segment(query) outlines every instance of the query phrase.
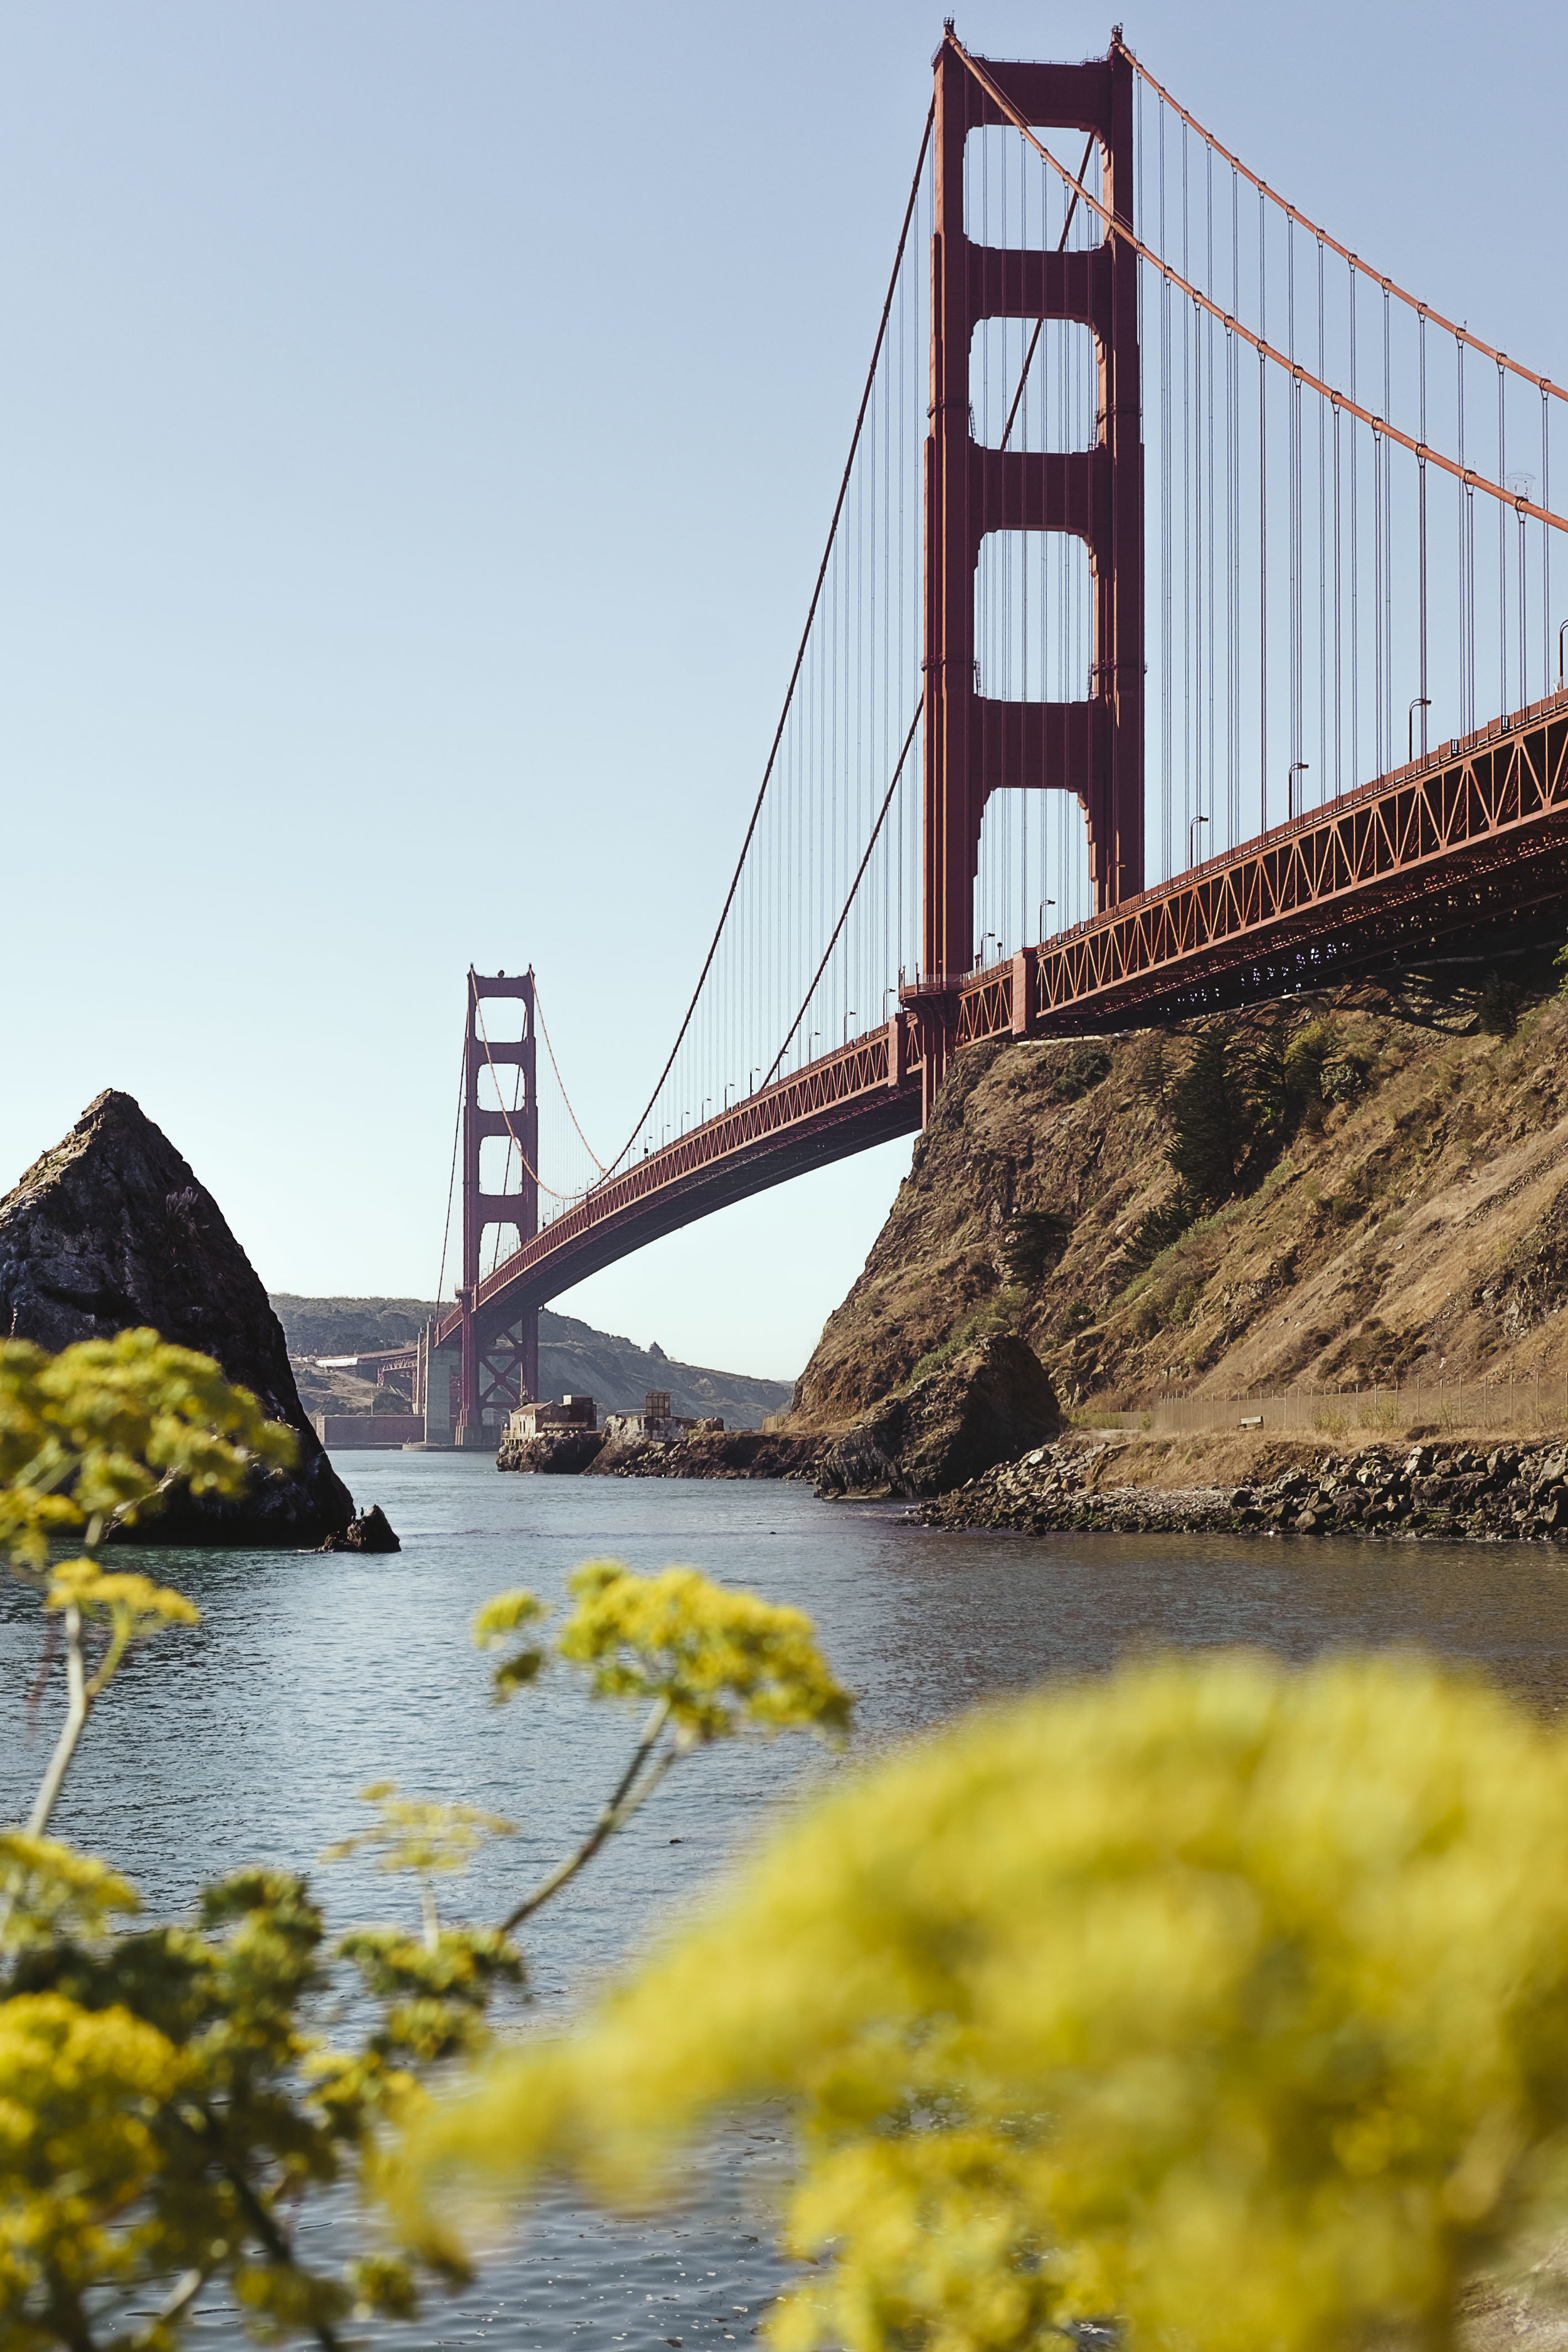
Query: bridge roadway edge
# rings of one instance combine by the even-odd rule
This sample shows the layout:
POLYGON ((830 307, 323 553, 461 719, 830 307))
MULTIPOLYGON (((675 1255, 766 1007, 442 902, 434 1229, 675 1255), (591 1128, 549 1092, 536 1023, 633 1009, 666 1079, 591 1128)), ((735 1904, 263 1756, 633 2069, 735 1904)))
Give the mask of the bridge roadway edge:
MULTIPOLYGON (((1237 847, 1028 951, 973 974, 957 991, 955 1043, 1081 1034, 1201 1013, 1342 980, 1449 936, 1568 898, 1568 695, 1563 693, 1237 847)), ((910 1011, 732 1108, 601 1185, 497 1268, 479 1287, 475 1315, 483 1339, 650 1241, 793 1177, 921 1128, 920 1009, 917 993, 910 1011)), ((437 1345, 458 1336, 460 1309, 440 1324, 437 1345)))
MULTIPOLYGON (((530 1308, 543 1306, 595 1272, 673 1231, 792 1178, 920 1130, 921 1106, 919 1064, 896 1087, 883 1082, 731 1151, 711 1156, 660 1181, 655 1155, 650 1155, 647 1189, 615 1183, 601 1186, 590 1201, 603 1200, 623 1188, 629 1197, 610 1203, 575 1232, 561 1234, 568 1217, 553 1220, 528 1247, 505 1260, 481 1286, 474 1306, 481 1346, 530 1308)), ((460 1335, 461 1310, 454 1309, 438 1327, 437 1345, 450 1345, 460 1335)))

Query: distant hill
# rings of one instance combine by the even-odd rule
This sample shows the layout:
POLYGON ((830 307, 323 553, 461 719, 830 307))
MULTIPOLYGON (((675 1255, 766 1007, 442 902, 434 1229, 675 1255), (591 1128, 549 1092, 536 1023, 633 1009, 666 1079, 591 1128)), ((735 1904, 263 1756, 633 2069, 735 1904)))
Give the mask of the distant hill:
MULTIPOLYGON (((791 1401, 791 1384, 673 1361, 656 1344, 645 1349, 625 1337, 605 1334, 577 1319, 545 1310, 541 1313, 540 1386, 546 1398, 570 1393, 591 1393, 601 1412, 640 1410, 648 1389, 668 1390, 676 1415, 719 1415, 730 1429, 760 1427, 765 1416, 784 1410, 791 1401)), ((416 1298, 311 1298, 280 1293, 271 1297, 291 1357, 348 1356, 412 1342, 429 1316, 447 1309, 416 1298)), ((342 1372, 315 1373, 296 1364, 301 1395, 310 1412, 369 1411, 372 1387, 342 1372)))
POLYGON ((448 1310, 431 1303, 410 1298, 318 1298, 278 1293, 269 1300, 283 1328, 289 1356, 337 1356, 396 1347, 415 1339, 429 1316, 448 1310))

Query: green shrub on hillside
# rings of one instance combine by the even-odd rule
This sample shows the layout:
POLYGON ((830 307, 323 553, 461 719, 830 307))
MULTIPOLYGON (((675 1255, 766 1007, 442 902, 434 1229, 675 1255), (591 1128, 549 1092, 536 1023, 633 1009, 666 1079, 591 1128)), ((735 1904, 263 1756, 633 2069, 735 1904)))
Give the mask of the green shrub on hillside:
POLYGON ((1188 1066, 1174 1087, 1172 1099, 1173 1140, 1166 1155, 1184 1198, 1201 1210, 1215 1206, 1231 1196, 1252 1139, 1253 1129, 1245 1091, 1232 1063, 1226 1034, 1221 1026, 1213 1026, 1199 1034, 1188 1066))
POLYGON ((1524 992, 1516 984, 1493 969, 1485 975, 1477 1001, 1478 1021, 1482 1033, 1505 1039, 1511 1039, 1518 1030, 1524 992))

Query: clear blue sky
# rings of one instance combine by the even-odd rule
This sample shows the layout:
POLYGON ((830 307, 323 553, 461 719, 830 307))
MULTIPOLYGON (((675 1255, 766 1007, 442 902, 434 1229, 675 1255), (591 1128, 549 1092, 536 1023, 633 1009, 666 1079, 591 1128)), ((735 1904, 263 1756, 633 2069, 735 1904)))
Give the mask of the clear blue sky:
MULTIPOLYGON (((589 1133, 621 1139, 691 982, 765 751, 843 453, 925 105, 942 5, 494 5, 494 0, 118 0, 0 5, 0 746, 8 1017, 0 1097, 0 1183, 7 1182, 108 1084, 132 1090, 213 1189, 269 1286, 310 1292, 427 1293, 437 1272, 465 968, 537 966, 556 1045, 589 1133)), ((1366 257, 1533 365, 1568 376, 1564 15, 1544 5, 1280 7, 1127 1, 1127 39, 1219 135, 1366 257)), ((859 1266, 909 1155, 906 1144, 784 1189, 646 1251, 559 1303, 682 1356, 789 1376, 859 1266)), ((1072 57, 1104 50, 1107 13, 987 0, 957 17, 964 39, 996 55, 1072 57)))

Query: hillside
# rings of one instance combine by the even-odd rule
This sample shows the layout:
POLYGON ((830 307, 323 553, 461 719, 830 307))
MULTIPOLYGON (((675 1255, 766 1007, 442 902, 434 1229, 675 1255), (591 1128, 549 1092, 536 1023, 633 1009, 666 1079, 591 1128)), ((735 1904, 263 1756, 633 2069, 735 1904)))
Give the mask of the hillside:
MULTIPOLYGON (((679 1416, 721 1416, 728 1429, 753 1429, 790 1402, 789 1384, 671 1360, 656 1345, 643 1349, 626 1338, 603 1333, 575 1318, 543 1310, 541 1315, 540 1376, 542 1394, 591 1393, 601 1411, 640 1411, 648 1389, 667 1389, 679 1416)), ((424 1301, 395 1298, 310 1298, 279 1293, 270 1301, 282 1325, 302 1398, 309 1412, 368 1412, 374 1396, 374 1386, 344 1370, 321 1369, 300 1360, 313 1356, 345 1356, 403 1345, 414 1339, 429 1315, 441 1310, 424 1301)))
POLYGON ((1552 994, 1521 1000, 1497 982, 1446 989, 1413 974, 1388 989, 1369 982, 1319 997, 1104 1039, 981 1045, 961 1055, 863 1275, 829 1321, 796 1390, 792 1429, 833 1431, 986 1330, 1017 1331, 1047 1363, 1067 1404, 1139 1405, 1163 1387, 1275 1388, 1300 1379, 1324 1387, 1411 1376, 1568 1370, 1568 1003, 1552 994))

